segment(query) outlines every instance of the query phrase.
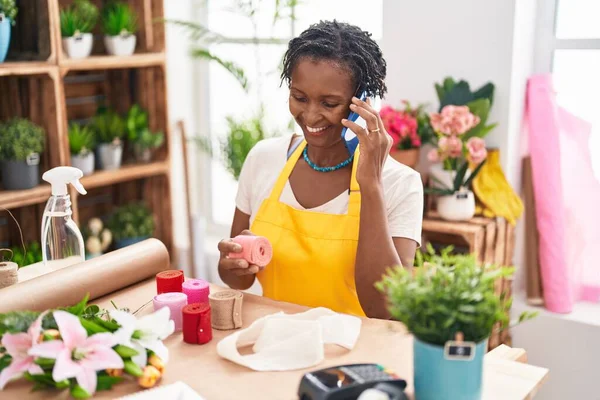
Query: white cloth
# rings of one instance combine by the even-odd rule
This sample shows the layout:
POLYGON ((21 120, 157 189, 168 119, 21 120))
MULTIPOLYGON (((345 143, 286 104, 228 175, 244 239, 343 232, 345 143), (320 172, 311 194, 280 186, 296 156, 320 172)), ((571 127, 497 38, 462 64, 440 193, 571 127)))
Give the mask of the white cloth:
POLYGON ((280 371, 300 369, 315 366, 324 359, 324 344, 335 344, 350 350, 354 347, 359 335, 362 322, 359 317, 336 313, 329 309, 320 307, 311 309, 305 312, 290 315, 281 312, 265 316, 255 321, 247 328, 236 332, 222 339, 217 345, 217 353, 222 357, 236 363, 258 371, 280 371), (253 354, 241 355, 237 347, 253 345, 253 354))
MULTIPOLYGON (((423 208, 423 184, 419 173, 409 167, 399 163, 391 157, 387 157, 382 174, 382 182, 386 207, 389 231, 392 237, 400 237, 412 239, 420 245, 421 239, 423 208)), ((280 137, 265 139, 254 146, 248 155, 241 171, 236 199, 236 205, 239 210, 249 215, 251 224, 263 200, 269 196, 275 183, 287 160, 287 153, 291 139, 291 134, 280 137)), ((318 207, 310 209, 310 211, 334 214, 343 214, 347 213, 349 194, 345 191, 335 198, 318 207)), ((288 181, 279 200, 297 209, 305 210, 296 199, 288 181)))

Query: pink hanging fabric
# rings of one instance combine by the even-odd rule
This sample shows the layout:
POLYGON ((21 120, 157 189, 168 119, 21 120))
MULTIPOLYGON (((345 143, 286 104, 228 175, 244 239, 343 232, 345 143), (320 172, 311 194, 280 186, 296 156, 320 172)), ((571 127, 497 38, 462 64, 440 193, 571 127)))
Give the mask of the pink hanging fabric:
POLYGON ((593 245, 600 245, 600 185, 593 173, 589 147, 590 125, 557 105, 551 75, 538 75, 529 79, 527 95, 527 120, 529 135, 529 149, 531 157, 536 208, 536 217, 539 234, 539 256, 545 304, 550 311, 568 314, 577 300, 597 301, 600 296, 600 266, 595 260, 593 245))

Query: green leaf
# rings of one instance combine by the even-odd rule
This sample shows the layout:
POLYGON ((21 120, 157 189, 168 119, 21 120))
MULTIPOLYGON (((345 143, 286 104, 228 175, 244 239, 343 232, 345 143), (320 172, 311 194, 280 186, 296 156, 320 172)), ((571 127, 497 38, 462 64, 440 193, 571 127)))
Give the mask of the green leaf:
POLYGON ((480 118, 480 121, 478 125, 485 125, 488 118, 491 106, 488 99, 477 99, 466 104, 469 109, 472 113, 480 118))
POLYGON ((474 98, 477 99, 485 98, 489 100, 490 104, 490 108, 493 103, 495 87, 493 83, 492 84, 491 82, 486 84, 479 89, 473 93, 474 98))
POLYGON ((458 191, 463 185, 463 180, 469 165, 467 161, 465 161, 457 171, 453 184, 454 184, 454 191, 458 191))
POLYGON ((102 333, 109 332, 109 330, 101 326, 90 320, 80 317, 79 319, 82 325, 86 330, 89 336, 97 333, 102 333))
POLYGON ((85 399, 91 397, 91 395, 84 389, 80 386, 76 384, 71 388, 70 393, 73 398, 80 399, 85 399))
POLYGON ((0 371, 9 366, 12 360, 12 357, 8 354, 4 354, 0 359, 0 371))
POLYGON ((125 346, 121 345, 117 345, 114 349, 122 358, 130 358, 138 354, 138 353, 139 352, 132 348, 125 346))
POLYGON ((484 159, 473 171, 464 183, 465 188, 466 187, 469 187, 472 181, 477 175, 485 163, 486 163, 487 159, 484 159))
POLYGON ((123 377, 114 377, 106 375, 99 375, 98 377, 97 384, 97 388, 95 388, 99 391, 112 389, 112 386, 119 383, 123 381, 123 377))
POLYGON ((85 297, 77 304, 73 306, 65 308, 65 311, 77 316, 81 316, 85 310, 87 306, 87 303, 89 299, 89 293, 86 293, 85 297))
POLYGON ((461 81, 453 86, 451 90, 447 92, 440 104, 439 110, 441 111, 446 105, 465 105, 473 100, 473 96, 470 90, 469 84, 465 81, 461 81))
POLYGON ((56 360, 55 359, 45 358, 40 357, 35 359, 35 364, 36 364, 42 367, 50 367, 54 365, 56 360))
POLYGON ((238 82, 247 93, 249 86, 248 80, 243 69, 239 66, 233 62, 225 60, 219 57, 212 53, 206 48, 193 48, 191 51, 191 57, 203 59, 210 61, 215 61, 228 71, 238 82))
POLYGON ((142 370, 137 364, 130 360, 126 360, 124 363, 124 370, 126 373, 135 377, 139 377, 143 375, 143 371, 142 370))
POLYGON ((455 192, 451 189, 431 188, 424 188, 424 192, 428 194, 436 195, 441 196, 451 195, 455 192))

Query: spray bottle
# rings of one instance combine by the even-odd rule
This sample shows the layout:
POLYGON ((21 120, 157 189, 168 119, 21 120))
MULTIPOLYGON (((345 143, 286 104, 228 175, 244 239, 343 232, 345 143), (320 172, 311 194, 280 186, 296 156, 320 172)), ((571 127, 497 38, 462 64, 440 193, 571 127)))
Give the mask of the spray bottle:
POLYGON ((69 183, 73 185, 79 193, 85 195, 87 192, 79 181, 83 176, 82 170, 72 167, 60 166, 43 173, 42 179, 52 184, 52 194, 47 203, 43 214, 41 230, 41 244, 44 265, 52 269, 56 269, 85 261, 85 248, 82 234, 76 224, 72 219, 71 199, 67 189, 69 183))

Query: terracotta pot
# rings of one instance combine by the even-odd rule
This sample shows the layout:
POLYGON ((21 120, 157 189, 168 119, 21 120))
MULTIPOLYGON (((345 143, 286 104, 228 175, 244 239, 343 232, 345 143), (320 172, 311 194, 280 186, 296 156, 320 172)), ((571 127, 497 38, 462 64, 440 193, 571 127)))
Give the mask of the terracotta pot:
POLYGON ((390 156, 397 161, 414 169, 415 169, 417 165, 419 160, 420 151, 419 147, 414 149, 404 150, 398 150, 394 149, 390 152, 390 156))

